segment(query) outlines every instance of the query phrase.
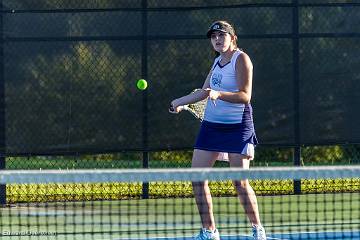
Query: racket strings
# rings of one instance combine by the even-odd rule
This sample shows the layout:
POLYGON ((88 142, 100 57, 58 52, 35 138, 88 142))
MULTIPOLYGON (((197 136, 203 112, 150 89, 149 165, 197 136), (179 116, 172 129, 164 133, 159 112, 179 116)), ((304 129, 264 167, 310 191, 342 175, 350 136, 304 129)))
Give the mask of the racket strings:
POLYGON ((196 103, 189 105, 189 107, 191 110, 198 118, 203 119, 204 115, 205 108, 206 104, 206 100, 201 100, 203 101, 200 101, 196 103))

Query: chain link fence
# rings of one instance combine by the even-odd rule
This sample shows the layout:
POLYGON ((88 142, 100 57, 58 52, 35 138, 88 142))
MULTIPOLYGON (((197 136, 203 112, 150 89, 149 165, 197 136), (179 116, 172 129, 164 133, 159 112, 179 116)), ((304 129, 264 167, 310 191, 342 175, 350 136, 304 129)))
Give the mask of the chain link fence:
MULTIPOLYGON (((4 110, 0 119, 3 134, 0 138, 3 159, 2 168, 13 169, 143 168, 190 167, 191 153, 199 125, 189 114, 170 115, 167 109, 171 99, 181 96, 202 85, 215 55, 205 35, 210 23, 218 19, 225 19, 234 24, 239 39, 238 44, 252 59, 254 66, 253 104, 256 131, 260 142, 253 166, 279 166, 359 163, 359 99, 357 95, 360 89, 359 57, 360 53, 360 5, 355 1, 276 0, 262 1, 233 0, 220 3, 216 1, 158 1, 154 0, 122 1, 67 1, 45 0, 38 1, 2 0, 1 23, 2 29, 1 48, 2 98, 0 102, 4 110), (146 78, 150 85, 146 91, 138 91, 134 85, 139 78, 146 78)), ((220 161, 216 166, 228 166, 220 161)))

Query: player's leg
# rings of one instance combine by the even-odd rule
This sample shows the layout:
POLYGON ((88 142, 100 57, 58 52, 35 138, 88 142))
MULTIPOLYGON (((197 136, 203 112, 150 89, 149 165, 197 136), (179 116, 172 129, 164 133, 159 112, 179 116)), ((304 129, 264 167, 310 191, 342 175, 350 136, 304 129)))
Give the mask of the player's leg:
MULTIPOLYGON (((245 212, 249 219, 252 224, 255 224, 260 225, 260 220, 257 202, 257 199, 254 191, 250 185, 248 180, 246 178, 245 180, 235 181, 234 182, 235 187, 239 198, 244 208, 245 212)), ((240 154, 230 153, 229 156, 230 167, 236 167, 245 169, 249 169, 250 161, 247 156, 240 154)))
MULTIPOLYGON (((257 199, 255 193, 248 180, 246 178, 245 180, 235 181, 234 182, 235 187, 239 198, 244 208, 246 214, 253 227, 253 231, 254 239, 266 239, 265 231, 261 224, 258 207, 257 199)), ((237 154, 231 153, 229 156, 230 167, 237 167, 245 169, 249 169, 250 163, 249 157, 241 154, 237 154)))
MULTIPOLYGON (((213 207, 211 193, 208 184, 208 180, 203 182, 194 182, 192 183, 195 200, 198 208, 203 227, 203 231, 209 230, 214 232, 216 229, 213 213, 213 207)), ((218 153, 196 149, 195 149, 193 154, 192 165, 193 168, 208 168, 213 166, 216 160, 218 153)), ((199 234, 207 234, 205 232, 199 234)))

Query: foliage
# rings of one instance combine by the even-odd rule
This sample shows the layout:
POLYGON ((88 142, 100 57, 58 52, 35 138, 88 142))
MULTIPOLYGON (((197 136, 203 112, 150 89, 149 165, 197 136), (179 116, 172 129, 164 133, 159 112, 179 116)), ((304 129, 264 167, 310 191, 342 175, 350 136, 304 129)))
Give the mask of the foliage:
MULTIPOLYGON (((8 203, 21 202, 41 202, 64 201, 84 201, 125 199, 140 198, 142 191, 141 184, 137 183, 132 184, 128 183, 110 183, 80 184, 73 183, 69 184, 16 184, 8 185, 8 203)), ((349 192, 359 192, 360 179, 333 179, 331 180, 302 180, 302 192, 307 194, 312 193, 326 193, 349 192)), ((150 185, 150 197, 155 198, 192 197, 192 188, 190 182, 152 182, 150 185)), ((255 181, 250 181, 257 195, 281 195, 293 193, 293 182, 290 180, 259 180, 255 181)), ((225 181, 223 182, 210 182, 210 188, 214 196, 237 196, 231 181, 225 181)))

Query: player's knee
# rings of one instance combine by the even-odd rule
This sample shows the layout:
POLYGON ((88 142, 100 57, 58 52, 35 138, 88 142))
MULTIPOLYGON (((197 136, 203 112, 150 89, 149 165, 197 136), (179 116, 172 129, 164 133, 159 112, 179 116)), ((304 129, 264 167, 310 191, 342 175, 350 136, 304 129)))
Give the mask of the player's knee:
POLYGON ((203 192, 208 187, 208 183, 206 181, 204 182, 192 182, 192 185, 193 191, 198 192, 203 192))
POLYGON ((235 186, 238 191, 245 192, 249 192, 247 191, 251 190, 251 187, 248 180, 242 180, 238 181, 234 181, 235 186))

